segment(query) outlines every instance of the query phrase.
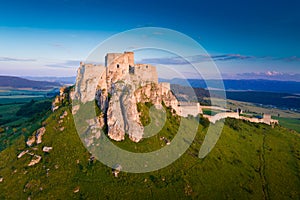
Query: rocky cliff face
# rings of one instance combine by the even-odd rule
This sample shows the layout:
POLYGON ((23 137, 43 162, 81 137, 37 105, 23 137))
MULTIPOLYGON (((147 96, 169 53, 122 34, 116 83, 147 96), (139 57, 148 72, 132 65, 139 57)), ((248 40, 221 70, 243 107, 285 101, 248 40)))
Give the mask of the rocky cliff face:
POLYGON ((88 65, 82 63, 78 71, 75 90, 72 98, 81 101, 79 102, 85 103, 96 99, 98 107, 101 111, 101 115, 99 118, 100 126, 107 125, 108 135, 112 140, 120 141, 125 139, 125 135, 126 133, 133 142, 138 142, 143 138, 144 128, 141 123, 139 116, 140 114, 137 109, 137 103, 142 102, 140 103, 150 102, 156 106, 156 108, 162 108, 162 101, 167 106, 172 107, 177 113, 181 112, 176 98, 170 90, 170 85, 165 83, 158 83, 156 68, 154 66, 139 64, 134 66, 133 59, 133 54, 125 53, 123 54, 119 54, 111 59, 108 54, 107 67, 88 64, 88 65))

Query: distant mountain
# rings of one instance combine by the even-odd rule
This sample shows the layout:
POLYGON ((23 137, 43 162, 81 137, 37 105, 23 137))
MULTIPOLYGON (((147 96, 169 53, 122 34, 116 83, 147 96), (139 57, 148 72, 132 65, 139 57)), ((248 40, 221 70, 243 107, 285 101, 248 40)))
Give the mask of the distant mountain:
POLYGON ((75 76, 65 77, 51 77, 53 76, 47 77, 48 76, 42 77, 27 76, 23 77, 21 77, 29 80, 40 81, 55 82, 63 84, 74 84, 76 79, 76 77, 75 76))
POLYGON ((38 81, 34 81, 18 77, 8 76, 0 76, 0 87, 5 87, 17 89, 24 88, 40 89, 44 90, 48 89, 52 89, 56 87, 60 87, 61 85, 61 84, 56 82, 38 81))
MULTIPOLYGON (((290 81, 286 81, 264 80, 223 80, 224 86, 227 91, 233 90, 233 91, 237 90, 246 91, 257 91, 272 92, 287 93, 291 93, 300 94, 300 82, 290 81)), ((190 84, 193 88, 207 88, 208 84, 211 88, 220 89, 222 88, 222 81, 220 80, 207 80, 207 81, 200 79, 186 79, 188 80, 176 78, 171 80, 167 79, 160 79, 160 81, 170 82, 172 84, 177 84, 181 85, 186 86, 190 84)))

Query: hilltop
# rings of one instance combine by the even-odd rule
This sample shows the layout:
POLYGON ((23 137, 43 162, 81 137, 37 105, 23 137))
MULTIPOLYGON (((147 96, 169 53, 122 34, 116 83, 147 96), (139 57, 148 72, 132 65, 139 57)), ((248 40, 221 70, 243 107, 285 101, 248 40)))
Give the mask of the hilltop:
MULTIPOLYGON (((9 147, 0 152, 0 188, 1 192, 0 199, 42 199, 46 198, 57 199, 95 199, 99 198, 114 199, 163 199, 167 198, 180 199, 288 199, 296 199, 300 197, 299 189, 300 185, 299 171, 300 161, 300 138, 298 133, 286 129, 279 126, 272 127, 264 124, 255 124, 241 120, 227 119, 220 138, 215 147, 205 159, 198 159, 198 153, 204 139, 207 129, 208 122, 200 116, 199 125, 196 137, 189 149, 176 161, 167 167, 150 173, 135 174, 120 172, 117 178, 113 176, 112 169, 93 159, 91 154, 85 149, 76 131, 71 113, 71 108, 68 98, 59 103, 60 108, 51 114, 43 123, 45 130, 40 144, 35 144, 30 147, 26 146, 27 137, 21 136, 9 147), (40 162, 32 166, 28 166, 32 159, 33 155, 41 156, 40 162), (17 158, 20 153, 27 150, 30 154, 25 154, 21 158, 17 158), (42 151, 45 146, 53 148, 48 152, 42 151)), ((172 114, 170 109, 167 109, 167 122, 164 128, 156 135, 136 143, 129 140, 114 143, 124 149, 137 152, 151 151, 167 144, 159 139, 162 135, 172 141, 178 125, 178 118, 172 114)), ((141 108, 146 113, 147 109, 146 105, 141 108)), ((189 118, 194 121, 197 118, 189 118)))

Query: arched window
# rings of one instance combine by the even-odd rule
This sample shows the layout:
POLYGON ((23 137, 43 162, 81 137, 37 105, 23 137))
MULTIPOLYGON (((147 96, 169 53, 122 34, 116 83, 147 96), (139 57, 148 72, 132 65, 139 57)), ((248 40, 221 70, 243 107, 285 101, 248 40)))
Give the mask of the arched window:
POLYGON ((117 64, 117 68, 119 68, 119 64, 117 64))

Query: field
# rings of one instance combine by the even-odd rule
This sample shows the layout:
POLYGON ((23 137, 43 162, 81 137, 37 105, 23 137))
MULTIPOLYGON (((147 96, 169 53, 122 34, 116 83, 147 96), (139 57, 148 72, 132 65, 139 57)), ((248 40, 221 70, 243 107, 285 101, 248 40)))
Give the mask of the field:
POLYGON ((279 120, 281 125, 287 128, 297 131, 299 134, 300 132, 300 118, 290 118, 276 117, 276 116, 272 118, 277 119, 279 120))

